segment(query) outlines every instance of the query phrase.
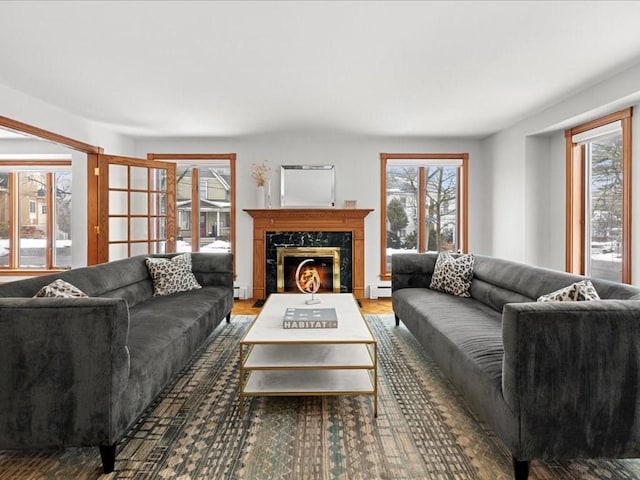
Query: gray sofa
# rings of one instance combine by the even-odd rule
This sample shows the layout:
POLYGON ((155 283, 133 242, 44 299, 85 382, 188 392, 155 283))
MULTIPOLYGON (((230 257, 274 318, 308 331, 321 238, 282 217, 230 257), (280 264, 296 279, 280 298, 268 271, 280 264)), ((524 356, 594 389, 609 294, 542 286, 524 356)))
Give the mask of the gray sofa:
MULTIPOLYGON (((201 347, 224 317, 229 321, 233 302, 233 261, 230 253, 193 253, 192 270, 202 288, 165 296, 153 297, 153 284, 145 263, 145 255, 59 273, 0 284, 0 449, 18 449, 60 446, 99 446, 105 473, 113 471, 117 443, 162 390, 186 365, 189 360, 201 347), (57 277, 63 279, 84 291, 91 298, 30 298, 57 277)), ((173 255, 152 255, 156 257, 169 257, 173 255)))
POLYGON ((471 407, 495 432, 512 454, 515 479, 522 480, 528 477, 530 461, 588 458, 619 458, 640 457, 640 300, 640 289, 628 285, 591 279, 602 300, 574 302, 535 302, 539 296, 558 290, 584 278, 566 273, 484 256, 476 256, 469 299, 429 289, 437 254, 401 253, 392 256, 392 302, 397 324, 401 320, 463 395, 471 407))

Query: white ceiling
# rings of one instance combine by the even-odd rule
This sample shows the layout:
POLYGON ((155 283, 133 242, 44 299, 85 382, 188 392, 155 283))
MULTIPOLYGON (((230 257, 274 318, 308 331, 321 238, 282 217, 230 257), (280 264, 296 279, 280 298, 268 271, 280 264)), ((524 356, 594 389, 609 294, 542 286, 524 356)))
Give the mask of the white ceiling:
POLYGON ((0 2, 0 83, 132 136, 228 136, 306 130, 401 136, 486 136, 640 61, 640 1, 494 1, 407 1, 283 1, 193 2, 165 1, 115 2, 48 1, 42 2, 0 2))

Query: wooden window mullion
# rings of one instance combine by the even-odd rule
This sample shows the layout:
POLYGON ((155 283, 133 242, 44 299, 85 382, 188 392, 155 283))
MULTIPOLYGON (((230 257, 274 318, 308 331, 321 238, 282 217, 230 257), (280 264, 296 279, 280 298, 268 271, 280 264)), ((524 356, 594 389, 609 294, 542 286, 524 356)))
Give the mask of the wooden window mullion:
POLYGON ((10 190, 9 194, 10 212, 9 245, 10 254, 9 263, 9 269, 15 269, 19 263, 19 219, 18 198, 19 200, 18 189, 19 185, 17 173, 9 173, 9 180, 10 190))
POLYGON ((427 195, 426 176, 426 167, 423 166, 418 169, 419 173, 418 204, 418 243, 417 247, 419 252, 426 252, 428 245, 427 231, 426 224, 426 199, 427 195))
POLYGON ((199 172, 198 168, 194 167, 191 170, 192 189, 191 194, 192 202, 192 252, 199 252, 200 236, 200 220, 199 187, 199 172))
POLYGON ((53 217, 53 212, 54 178, 54 174, 50 172, 46 174, 45 204, 46 206, 46 232, 47 230, 46 238, 45 261, 45 268, 49 269, 53 268, 53 249, 55 245, 55 237, 53 217))

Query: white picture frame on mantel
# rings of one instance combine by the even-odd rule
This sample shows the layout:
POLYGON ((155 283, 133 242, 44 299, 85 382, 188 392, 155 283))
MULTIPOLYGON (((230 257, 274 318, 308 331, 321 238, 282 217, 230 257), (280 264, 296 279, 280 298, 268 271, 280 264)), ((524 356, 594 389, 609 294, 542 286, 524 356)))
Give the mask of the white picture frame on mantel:
POLYGON ((282 165, 280 182, 281 192, 281 208, 335 208, 335 165, 282 165))

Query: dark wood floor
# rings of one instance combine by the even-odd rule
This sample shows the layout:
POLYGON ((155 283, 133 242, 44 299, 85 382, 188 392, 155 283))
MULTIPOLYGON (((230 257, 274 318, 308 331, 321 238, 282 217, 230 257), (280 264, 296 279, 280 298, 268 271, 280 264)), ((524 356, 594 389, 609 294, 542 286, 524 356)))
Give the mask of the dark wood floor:
MULTIPOLYGON (((388 314, 392 313, 391 298, 384 298, 376 300, 366 299, 360 300, 362 307, 361 309, 362 313, 371 314, 388 314)), ((237 299, 234 302, 234 306, 232 312, 233 314, 244 315, 256 315, 260 312, 260 308, 254 308, 253 306, 257 300, 253 299, 241 300, 237 299)))

